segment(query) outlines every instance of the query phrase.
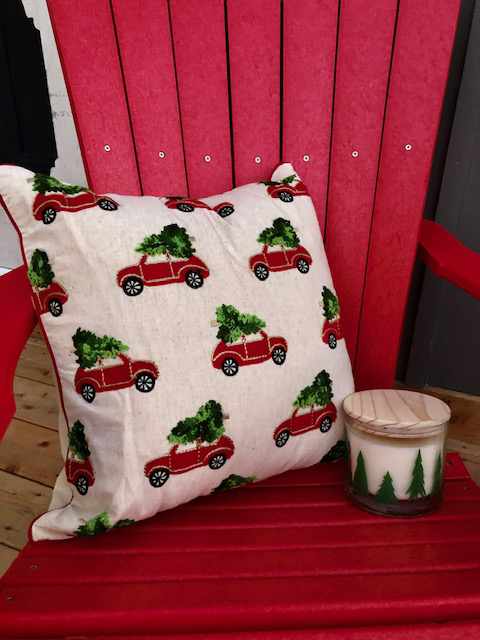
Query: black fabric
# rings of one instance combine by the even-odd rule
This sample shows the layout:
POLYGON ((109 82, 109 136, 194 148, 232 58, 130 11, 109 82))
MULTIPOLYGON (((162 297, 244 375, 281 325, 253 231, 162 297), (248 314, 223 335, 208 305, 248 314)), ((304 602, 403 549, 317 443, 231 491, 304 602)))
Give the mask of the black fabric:
POLYGON ((49 173, 55 162, 57 154, 45 67, 43 57, 40 34, 34 25, 32 19, 27 18, 21 0, 1 0, 0 15, 0 163, 17 164, 36 172, 49 173))

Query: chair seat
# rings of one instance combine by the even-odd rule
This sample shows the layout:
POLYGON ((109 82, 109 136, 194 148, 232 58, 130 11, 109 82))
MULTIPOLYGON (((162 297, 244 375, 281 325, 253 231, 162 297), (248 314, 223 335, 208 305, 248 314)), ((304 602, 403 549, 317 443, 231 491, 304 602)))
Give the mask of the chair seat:
POLYGON ((114 530, 96 538, 79 538, 71 541, 29 543, 0 582, 0 625, 3 637, 97 637, 103 634, 113 637, 178 637, 218 633, 218 638, 263 638, 344 638, 348 627, 348 638, 384 638, 387 624, 390 638, 444 638, 448 637, 478 638, 480 634, 480 493, 456 453, 448 455, 443 507, 433 514, 412 519, 374 516, 358 509, 345 500, 343 489, 344 462, 287 473, 257 484, 203 498, 130 527, 114 530))

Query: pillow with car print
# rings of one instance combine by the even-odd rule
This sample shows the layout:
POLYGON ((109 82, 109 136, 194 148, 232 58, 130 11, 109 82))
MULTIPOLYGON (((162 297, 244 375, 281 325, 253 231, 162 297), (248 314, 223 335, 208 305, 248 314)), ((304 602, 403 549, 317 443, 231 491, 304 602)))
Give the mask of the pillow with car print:
POLYGON ((109 532, 204 495, 247 485, 287 470, 306 466, 341 456, 343 431, 342 399, 353 390, 352 374, 341 326, 341 311, 329 270, 313 204, 306 187, 291 165, 283 164, 265 182, 253 183, 216 196, 129 196, 101 194, 17 167, 0 166, 0 199, 19 234, 34 308, 51 354, 60 393, 60 440, 65 462, 54 489, 49 510, 32 523, 32 540, 57 539, 109 532))

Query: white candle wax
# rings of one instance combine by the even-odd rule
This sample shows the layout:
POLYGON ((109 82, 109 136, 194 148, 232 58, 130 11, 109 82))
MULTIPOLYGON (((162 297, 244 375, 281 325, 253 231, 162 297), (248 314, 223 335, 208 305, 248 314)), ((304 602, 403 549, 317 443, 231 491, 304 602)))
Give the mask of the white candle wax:
POLYGON ((374 495, 378 492, 386 473, 390 473, 396 497, 400 500, 409 499, 408 489, 412 481, 412 476, 418 454, 420 450, 423 472, 425 493, 429 495, 433 491, 436 464, 439 454, 443 462, 444 433, 440 433, 431 436, 419 438, 399 438, 379 436, 359 430, 347 422, 347 435, 350 447, 350 459, 352 478, 355 472, 359 453, 361 450, 365 463, 368 487, 368 492, 374 495))

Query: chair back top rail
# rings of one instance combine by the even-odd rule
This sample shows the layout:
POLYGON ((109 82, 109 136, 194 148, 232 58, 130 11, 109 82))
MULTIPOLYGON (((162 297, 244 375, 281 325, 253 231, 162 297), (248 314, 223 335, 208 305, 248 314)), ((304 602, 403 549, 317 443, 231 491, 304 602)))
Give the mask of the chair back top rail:
POLYGON ((342 321, 359 388, 392 386, 394 379, 402 325, 455 33, 460 0, 301 0, 67 0, 47 0, 64 72, 90 186, 96 191, 159 195, 177 193, 197 197, 225 191, 239 184, 266 178, 280 160, 291 161, 307 184, 316 205, 337 291, 342 302, 342 321))

